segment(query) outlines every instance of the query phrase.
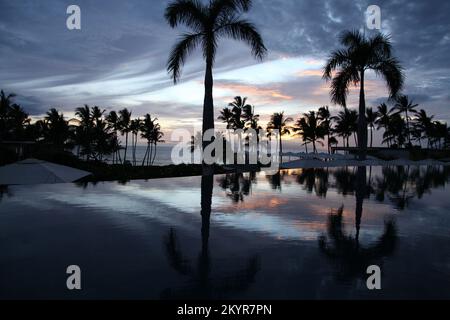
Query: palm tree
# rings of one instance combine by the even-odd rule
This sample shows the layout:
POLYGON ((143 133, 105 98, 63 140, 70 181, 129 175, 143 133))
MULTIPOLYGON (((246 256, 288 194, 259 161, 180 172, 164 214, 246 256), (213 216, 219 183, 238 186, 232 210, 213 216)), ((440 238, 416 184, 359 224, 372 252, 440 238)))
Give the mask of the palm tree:
POLYGON ((274 131, 272 130, 277 130, 279 134, 279 147, 280 163, 282 163, 282 156, 283 152, 282 145, 282 136, 290 133, 291 128, 288 125, 288 123, 293 121, 293 119, 289 117, 286 118, 284 115, 284 111, 280 113, 274 113, 271 117, 270 121, 267 126, 267 130, 270 132, 274 131))
POLYGON ((166 141, 162 140, 164 134, 161 130, 160 124, 156 123, 155 123, 154 127, 151 133, 151 139, 154 145, 154 150, 153 159, 151 160, 152 166, 154 163, 156 158, 157 150, 157 144, 159 143, 163 143, 166 141))
POLYGON ((434 116, 428 116, 425 110, 421 109, 420 111, 416 113, 416 116, 414 120, 414 127, 415 127, 417 131, 421 133, 419 137, 419 144, 423 134, 427 139, 428 141, 428 148, 430 144, 429 139, 434 116))
POLYGON ((53 144, 57 149, 63 149, 64 145, 68 138, 69 134, 69 129, 67 121, 64 120, 64 115, 59 113, 54 107, 47 112, 45 119, 46 125, 47 125, 46 140, 53 144))
POLYGON ((373 112, 373 109, 371 108, 367 108, 366 113, 366 119, 368 126, 370 129, 370 148, 374 147, 373 146, 373 132, 375 129, 375 124, 378 117, 378 113, 377 112, 373 112))
POLYGON ((138 135, 140 131, 141 125, 141 121, 138 117, 138 119, 133 119, 130 124, 130 131, 132 134, 132 151, 133 165, 136 166, 136 152, 138 139, 138 135))
POLYGON ((12 99, 17 95, 13 94, 9 94, 7 95, 2 89, 0 92, 0 141, 4 140, 6 137, 8 126, 8 114, 11 109, 13 103, 12 99))
POLYGON ((343 143, 345 148, 345 141, 348 148, 349 146, 349 138, 354 132, 354 130, 358 116, 356 110, 351 110, 345 107, 344 110, 339 112, 337 116, 336 116, 331 119, 335 120, 336 124, 333 130, 337 135, 343 138, 343 143))
POLYGON ((112 130, 115 137, 116 146, 115 151, 113 154, 113 164, 115 163, 116 159, 120 162, 121 162, 120 153, 120 147, 118 137, 118 132, 120 131, 120 127, 119 116, 118 116, 116 111, 112 111, 107 115, 106 119, 109 128, 112 130))
POLYGON ((331 152, 330 144, 331 132, 331 114, 328 106, 324 106, 320 108, 319 107, 318 115, 318 119, 321 120, 322 128, 323 126, 324 133, 327 137, 327 147, 329 155, 331 152))
POLYGON ((219 115, 218 120, 220 120, 224 123, 226 124, 226 129, 229 130, 233 128, 233 114, 231 109, 229 108, 225 108, 220 112, 220 117, 219 115))
POLYGON ((119 117, 120 131, 122 135, 125 135, 125 146, 123 164, 126 164, 127 153, 128 145, 128 135, 130 131, 131 117, 132 113, 126 108, 125 108, 119 111, 119 117))
POLYGON ((30 123, 30 119, 24 109, 17 104, 13 104, 10 109, 8 113, 9 125, 13 139, 14 140, 20 140, 24 138, 25 130, 25 126, 30 123))
POLYGON ((419 106, 417 105, 419 104, 414 104, 412 100, 409 100, 409 97, 405 95, 400 96, 396 98, 396 103, 392 111, 396 110, 398 114, 405 114, 405 119, 407 127, 407 130, 408 142, 411 147, 411 142, 410 123, 411 119, 410 115, 415 113, 418 112, 414 109, 419 106))
MULTIPOLYGON (((389 89, 391 98, 396 97, 399 91, 402 89, 404 80, 402 69, 398 61, 392 56, 392 45, 389 37, 381 34, 368 38, 359 31, 347 31, 342 34, 340 40, 341 44, 347 48, 332 53, 324 68, 323 76, 327 81, 332 79, 331 90, 331 97, 333 102, 345 107, 350 84, 360 85, 359 112, 360 115, 365 115, 366 111, 365 96, 365 75, 367 70, 372 70, 384 79, 389 89), (332 73, 337 70, 335 74, 332 73)), ((359 157, 362 161, 366 158, 367 140, 367 131, 366 116, 360 116, 358 122, 358 139, 359 157)))
MULTIPOLYGON (((321 139, 324 139, 326 130, 322 123, 320 122, 316 112, 310 111, 309 113, 305 113, 302 118, 297 121, 297 125, 294 130, 298 131, 302 135, 305 142, 311 142, 313 146, 313 152, 317 154, 316 142, 321 139)), ((321 145, 324 144, 320 141, 321 145)))
MULTIPOLYGON (((390 124, 391 119, 391 115, 386 104, 384 103, 383 103, 379 105, 377 109, 379 111, 377 112, 378 116, 377 119, 375 123, 377 124, 377 128, 379 131, 382 127, 386 132, 390 124)), ((388 147, 390 146, 390 141, 387 141, 388 147)))
POLYGON ((151 158, 152 160, 153 137, 153 133, 157 119, 158 118, 152 119, 150 114, 146 114, 142 122, 141 129, 141 137, 147 141, 147 147, 142 163, 142 167, 145 164, 149 165, 150 161, 151 158))
MULTIPOLYGON (((251 47, 252 55, 258 59, 262 60, 267 51, 260 34, 252 23, 240 17, 240 15, 249 11, 252 5, 252 0, 212 0, 206 5, 196 0, 174 0, 166 8, 165 17, 170 26, 174 28, 182 24, 191 29, 190 33, 184 34, 172 50, 169 57, 167 68, 175 83, 179 80, 182 68, 188 55, 197 47, 201 47, 206 61, 206 68, 204 85, 205 89, 203 112, 203 133, 214 128, 213 77, 213 68, 219 39, 225 37, 246 42, 251 47)), ((208 144, 203 141, 203 148, 208 144)))

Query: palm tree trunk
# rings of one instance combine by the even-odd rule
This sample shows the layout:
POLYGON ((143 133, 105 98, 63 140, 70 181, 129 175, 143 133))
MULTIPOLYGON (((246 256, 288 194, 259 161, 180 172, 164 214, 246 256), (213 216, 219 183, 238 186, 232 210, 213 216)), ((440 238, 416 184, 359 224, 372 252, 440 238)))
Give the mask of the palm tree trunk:
POLYGON ((280 151, 279 155, 280 153, 280 164, 282 164, 283 151, 282 144, 282 140, 281 129, 279 135, 279 141, 280 151))
POLYGON ((364 86, 364 70, 361 70, 360 74, 360 97, 359 106, 358 129, 358 138, 359 156, 359 160, 366 160, 367 144, 367 123, 365 115, 366 111, 365 97, 364 86))
POLYGON ((372 127, 371 129, 371 133, 370 148, 374 147, 373 146, 373 133, 374 127, 372 127))
POLYGON ((126 141, 124 155, 123 164, 127 163, 126 162, 127 155, 128 141, 128 131, 125 136, 126 136, 126 141))
POLYGON ((410 147, 411 145, 410 129, 409 123, 408 112, 407 110, 405 111, 406 115, 407 128, 408 140, 410 147))
POLYGON ((144 166, 146 162, 145 162, 147 158, 149 150, 149 144, 147 144, 146 153, 145 151, 144 157, 142 162, 142 166, 144 166))
POLYGON ((306 154, 308 154, 308 143, 305 142, 306 154))
MULTIPOLYGON (((205 86, 205 91, 203 111, 203 136, 205 132, 211 129, 214 129, 214 115, 213 92, 213 78, 212 67, 213 65, 212 54, 209 54, 207 58, 206 67, 204 86, 205 86)), ((203 174, 209 175, 213 173, 213 167, 205 164, 204 159, 202 160, 203 166, 203 174)), ((208 142, 203 140, 203 151, 208 146, 208 142)), ((207 45, 212 48, 212 43, 207 45)))
POLYGON ((154 163, 156 158, 157 150, 157 144, 155 141, 154 146, 154 153, 152 161, 152 166, 154 163))

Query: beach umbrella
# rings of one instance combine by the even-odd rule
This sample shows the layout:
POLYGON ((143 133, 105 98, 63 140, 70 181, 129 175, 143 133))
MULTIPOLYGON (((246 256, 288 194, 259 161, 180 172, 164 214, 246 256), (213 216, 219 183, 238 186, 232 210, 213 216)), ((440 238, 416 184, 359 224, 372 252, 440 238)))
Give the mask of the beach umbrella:
POLYGON ((1 167, 0 168, 0 185, 23 185, 44 184, 67 183, 76 181, 91 174, 90 172, 84 171, 61 165, 35 159, 28 159, 1 167))

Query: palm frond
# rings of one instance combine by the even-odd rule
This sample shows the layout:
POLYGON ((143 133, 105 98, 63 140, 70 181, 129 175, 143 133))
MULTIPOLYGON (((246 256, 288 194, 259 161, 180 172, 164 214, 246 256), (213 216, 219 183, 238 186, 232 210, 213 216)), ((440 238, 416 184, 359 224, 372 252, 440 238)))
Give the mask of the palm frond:
POLYGON ((207 19, 207 14, 206 9, 200 1, 196 0, 176 0, 169 4, 166 9, 165 14, 165 18, 171 27, 174 28, 178 26, 179 24, 183 24, 193 29, 197 32, 201 32, 205 23, 207 19))
POLYGON ((181 74, 181 70, 189 53, 194 50, 199 43, 201 39, 201 34, 186 34, 181 37, 179 42, 174 46, 169 57, 167 65, 167 70, 171 75, 175 84, 178 80, 181 74))
POLYGON ((216 31, 219 36, 224 36, 229 37, 235 40, 240 40, 246 42, 250 46, 252 53, 256 58, 261 60, 265 57, 267 53, 267 49, 265 46, 261 36, 253 24, 246 20, 233 19, 228 22, 218 27, 216 31))

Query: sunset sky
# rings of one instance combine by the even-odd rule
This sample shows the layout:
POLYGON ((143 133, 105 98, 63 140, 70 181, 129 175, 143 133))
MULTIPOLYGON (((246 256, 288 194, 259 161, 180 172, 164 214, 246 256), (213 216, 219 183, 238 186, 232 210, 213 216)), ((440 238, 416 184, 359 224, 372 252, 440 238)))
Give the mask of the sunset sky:
MULTIPOLYGON (((204 62, 200 52, 196 52, 188 59, 179 84, 174 86, 165 69, 168 53, 183 29, 172 30, 164 20, 164 9, 170 1, 156 0, 48 0, 44 1, 28 0, 0 1, 0 88, 18 95, 17 100, 31 116, 43 115, 51 107, 56 107, 68 117, 73 117, 73 109, 84 104, 97 105, 108 110, 128 107, 136 117, 149 113, 158 117, 165 130, 199 124, 202 116, 204 62), (66 8, 72 4, 80 5, 82 18, 82 31, 71 31, 66 28, 66 8)), ((345 29, 362 29, 365 25, 365 11, 370 4, 378 4, 382 10, 382 32, 391 35, 396 55, 404 67, 407 78, 404 93, 411 97, 438 120, 450 121, 450 61, 448 57, 450 50, 450 1, 418 1, 404 0, 371 2, 367 1, 255 0, 249 17, 259 29, 269 51, 268 57, 261 63, 252 59, 249 50, 245 45, 231 41, 220 42, 214 74, 215 114, 237 95, 247 96, 265 123, 271 113, 285 110, 289 116, 297 117, 302 113, 328 104, 336 112, 341 107, 330 104, 328 84, 321 79, 321 69, 328 54, 339 47, 337 35, 345 29)), ((368 105, 374 107, 386 99, 387 92, 383 83, 370 76, 366 86, 368 105)), ((350 107, 356 107, 358 95, 353 90, 349 100, 350 107)))

